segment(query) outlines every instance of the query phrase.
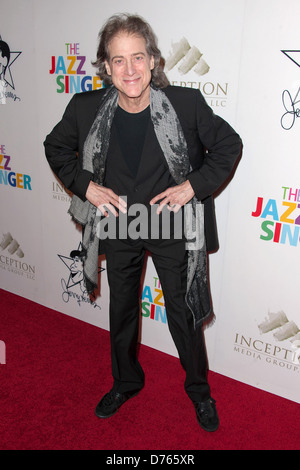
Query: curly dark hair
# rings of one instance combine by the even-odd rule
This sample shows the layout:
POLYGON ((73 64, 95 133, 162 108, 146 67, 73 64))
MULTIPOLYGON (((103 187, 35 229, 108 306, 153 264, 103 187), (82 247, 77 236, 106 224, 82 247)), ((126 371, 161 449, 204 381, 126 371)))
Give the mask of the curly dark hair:
POLYGON ((149 56, 154 56, 154 67, 152 71, 152 82, 159 88, 163 88, 169 85, 169 82, 164 72, 164 64, 165 62, 157 45, 157 39, 151 27, 144 19, 137 15, 123 13, 111 16, 104 25, 99 34, 99 44, 97 52, 97 60, 91 63, 98 69, 97 74, 106 85, 111 85, 112 81, 106 70, 105 61, 109 62, 109 54, 108 47, 110 42, 114 36, 121 32, 126 32, 127 34, 138 35, 144 38, 146 43, 146 49, 149 56))
POLYGON ((6 70, 10 60, 10 49, 7 43, 1 40, 0 41, 0 53, 4 59, 6 57, 7 59, 7 63, 3 70, 3 75, 5 75, 6 70))

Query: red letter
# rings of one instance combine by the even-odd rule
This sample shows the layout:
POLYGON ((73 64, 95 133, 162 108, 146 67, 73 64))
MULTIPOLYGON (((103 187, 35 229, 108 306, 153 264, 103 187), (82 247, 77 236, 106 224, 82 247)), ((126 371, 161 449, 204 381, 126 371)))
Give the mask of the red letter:
POLYGON ((259 217, 261 215, 263 202, 263 198, 259 197, 257 199, 257 204, 256 211, 254 212, 252 212, 252 216, 255 217, 259 217))
POLYGON ((150 317, 151 319, 155 319, 155 305, 153 304, 151 304, 150 317))
POLYGON ((51 74, 53 74, 55 71, 55 56, 52 56, 51 59, 52 68, 51 69, 49 72, 51 74))
POLYGON ((279 243, 281 230, 282 224, 278 223, 275 224, 275 228, 273 242, 279 243))

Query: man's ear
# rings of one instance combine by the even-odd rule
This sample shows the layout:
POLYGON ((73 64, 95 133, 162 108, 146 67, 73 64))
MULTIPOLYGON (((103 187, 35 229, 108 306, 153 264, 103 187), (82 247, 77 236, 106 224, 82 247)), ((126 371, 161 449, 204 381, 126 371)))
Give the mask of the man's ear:
POLYGON ((154 56, 151 56, 150 59, 150 69, 153 70, 155 65, 155 63, 154 56))
POLYGON ((106 71, 108 75, 111 75, 111 70, 108 62, 106 61, 105 60, 105 65, 106 71))

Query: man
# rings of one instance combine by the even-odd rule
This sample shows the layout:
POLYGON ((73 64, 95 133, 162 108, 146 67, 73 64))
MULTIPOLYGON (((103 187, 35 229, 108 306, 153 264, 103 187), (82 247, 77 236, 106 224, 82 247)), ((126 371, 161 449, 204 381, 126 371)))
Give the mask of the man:
POLYGON ((151 27, 140 17, 132 15, 116 15, 109 19, 100 32, 96 64, 100 76, 110 88, 76 95, 69 104, 61 121, 46 138, 45 149, 50 166, 63 183, 74 193, 69 213, 83 226, 84 272, 87 289, 91 293, 97 284, 97 261, 99 245, 107 260, 107 273, 110 289, 110 328, 113 387, 100 401, 96 408, 96 415, 101 418, 111 417, 128 399, 140 392, 144 384, 144 373, 137 357, 137 346, 139 327, 139 288, 145 252, 150 251, 162 286, 170 332, 176 345, 181 363, 186 372, 185 390, 195 407, 198 422, 205 431, 215 431, 219 425, 219 419, 207 379, 207 360, 201 327, 212 312, 207 278, 206 251, 216 250, 217 244, 212 195, 228 178, 241 151, 241 140, 232 128, 222 119, 214 115, 198 90, 170 87, 163 71, 163 62, 151 27), (127 228, 133 219, 131 209, 136 203, 148 209, 149 216, 145 221, 152 228, 150 214, 154 208, 159 219, 156 236, 124 236, 120 223, 128 213, 127 228), (169 236, 163 236, 164 213, 172 211, 170 221, 175 224, 176 214, 183 213, 184 234, 180 237, 174 227, 169 232, 169 236), (109 217, 118 220, 116 235, 103 237, 99 236, 99 228, 109 217), (192 226, 195 244, 191 243, 187 234, 192 226))

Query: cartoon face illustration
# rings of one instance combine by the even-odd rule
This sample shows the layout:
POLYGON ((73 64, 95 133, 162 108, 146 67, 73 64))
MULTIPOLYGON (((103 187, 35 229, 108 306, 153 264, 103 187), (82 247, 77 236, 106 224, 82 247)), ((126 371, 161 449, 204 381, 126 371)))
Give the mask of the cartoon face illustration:
POLYGON ((4 78, 6 70, 10 60, 10 49, 7 43, 1 40, 0 41, 0 80, 4 78))
POLYGON ((82 259, 81 254, 78 250, 75 250, 70 253, 70 257, 71 257, 73 261, 71 265, 70 264, 71 277, 74 284, 83 281, 83 263, 82 259))
MULTIPOLYGON (((86 255, 85 250, 82 249, 82 245, 80 241, 78 248, 71 251, 68 257, 66 256, 58 254, 58 256, 67 268, 68 276, 67 278, 61 278, 62 296, 62 300, 67 304, 71 299, 76 301, 78 306, 85 304, 93 305, 93 307, 101 310, 101 306, 96 301, 95 293, 89 294, 86 289, 83 270, 84 266, 84 259, 86 255)), ((98 272, 101 272, 105 269, 99 266, 98 272)))

